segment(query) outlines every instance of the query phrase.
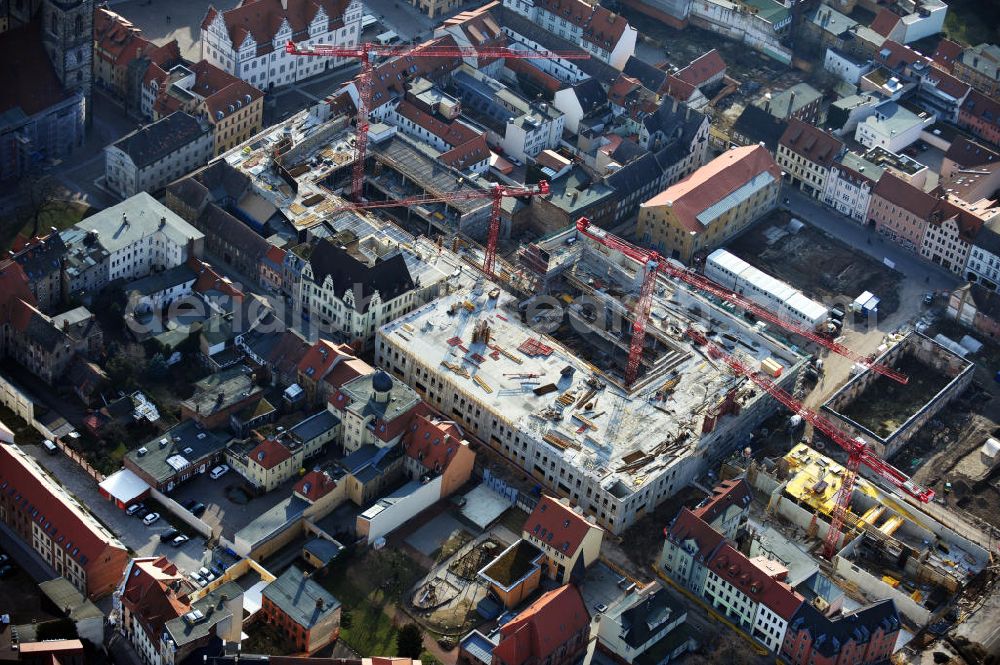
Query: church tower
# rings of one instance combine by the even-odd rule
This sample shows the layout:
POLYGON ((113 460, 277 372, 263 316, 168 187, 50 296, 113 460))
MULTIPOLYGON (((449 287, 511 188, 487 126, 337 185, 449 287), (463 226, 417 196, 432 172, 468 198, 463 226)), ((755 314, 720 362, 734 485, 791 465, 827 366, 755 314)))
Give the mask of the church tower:
POLYGON ((43 0, 41 10, 41 28, 43 40, 56 74, 67 91, 81 91, 87 99, 89 105, 92 75, 94 0, 43 0))

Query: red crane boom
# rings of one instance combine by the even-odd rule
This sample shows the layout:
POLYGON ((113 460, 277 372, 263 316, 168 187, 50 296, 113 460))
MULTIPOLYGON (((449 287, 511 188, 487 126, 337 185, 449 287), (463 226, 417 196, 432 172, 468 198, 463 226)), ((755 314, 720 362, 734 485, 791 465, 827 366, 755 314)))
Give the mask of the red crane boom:
POLYGON ((484 256, 483 272, 490 278, 495 278, 496 249, 501 221, 500 216, 503 197, 545 196, 550 190, 548 182, 543 180, 533 186, 516 187, 495 183, 487 190, 465 190, 442 195, 424 195, 392 200, 367 202, 345 206, 331 211, 338 212, 343 210, 405 207, 433 203, 444 203, 465 200, 491 199, 491 210, 484 256))
POLYGON ((722 359, 737 375, 745 377, 792 412, 799 415, 848 453, 848 462, 831 519, 830 527, 824 542, 824 556, 829 559, 834 553, 842 530, 860 465, 865 465, 886 482, 921 502, 927 503, 934 499, 934 490, 916 485, 906 475, 871 452, 863 439, 850 437, 824 417, 805 406, 765 376, 754 370, 710 340, 700 331, 688 329, 687 334, 696 344, 704 346, 711 357, 722 359))
POLYGON ((356 156, 352 174, 352 196, 355 201, 361 202, 368 132, 370 125, 368 116, 371 103, 373 68, 372 56, 389 57, 403 56, 414 57, 462 57, 562 60, 589 59, 590 55, 582 51, 523 51, 502 47, 470 47, 435 45, 397 46, 365 42, 352 47, 323 44, 301 45, 289 40, 284 48, 288 54, 305 56, 357 58, 361 62, 361 71, 357 79, 358 94, 356 124, 357 135, 355 145, 356 156))
MULTIPOLYGON (((846 346, 825 337, 808 328, 783 318, 742 296, 691 270, 663 260, 657 252, 638 247, 599 228, 592 227, 588 218, 580 218, 577 222, 577 230, 584 235, 643 264, 647 264, 651 261, 656 262, 659 270, 670 276, 737 306, 760 318, 816 343, 834 352, 902 384, 909 382, 907 376, 887 366, 873 362, 846 346)), ((634 324, 633 341, 626 373, 626 384, 630 386, 637 376, 644 337, 644 325, 638 327, 634 324)), ((639 311, 648 313, 648 308, 639 311)), ((640 305, 644 304, 640 295, 640 305)), ((647 274, 647 279, 654 279, 647 274)))

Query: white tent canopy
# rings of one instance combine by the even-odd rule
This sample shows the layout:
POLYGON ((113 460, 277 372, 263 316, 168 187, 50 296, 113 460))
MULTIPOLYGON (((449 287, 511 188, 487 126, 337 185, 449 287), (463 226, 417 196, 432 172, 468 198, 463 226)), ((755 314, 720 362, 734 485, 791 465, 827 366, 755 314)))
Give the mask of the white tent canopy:
POLYGON ((127 504, 144 495, 150 489, 147 483, 130 470, 126 469, 121 469, 108 477, 99 484, 100 489, 121 503, 127 504))

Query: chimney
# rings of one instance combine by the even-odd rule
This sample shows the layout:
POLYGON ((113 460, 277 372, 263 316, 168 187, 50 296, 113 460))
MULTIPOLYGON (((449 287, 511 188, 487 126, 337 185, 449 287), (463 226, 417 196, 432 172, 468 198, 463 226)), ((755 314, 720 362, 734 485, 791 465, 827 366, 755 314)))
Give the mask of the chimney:
POLYGON ((678 108, 678 99, 675 97, 673 98, 672 113, 676 113, 678 108))
MULTIPOLYGON (((322 611, 324 608, 324 600, 321 596, 316 599, 316 606, 317 610, 322 611)), ((284 0, 282 1, 286 1, 288 0, 284 0)))
POLYGON ((122 224, 126 226, 129 224, 126 213, 123 210, 122 217, 122 224))
POLYGON ((794 113, 794 109, 795 93, 794 91, 790 91, 789 103, 788 110, 788 116, 789 118, 793 117, 794 113))
POLYGON ((287 12, 288 8, 288 1, 286 0, 281 0, 281 3, 283 11, 287 12))
POLYGON ((686 106, 685 115, 685 121, 688 121, 690 118, 690 106, 686 106))

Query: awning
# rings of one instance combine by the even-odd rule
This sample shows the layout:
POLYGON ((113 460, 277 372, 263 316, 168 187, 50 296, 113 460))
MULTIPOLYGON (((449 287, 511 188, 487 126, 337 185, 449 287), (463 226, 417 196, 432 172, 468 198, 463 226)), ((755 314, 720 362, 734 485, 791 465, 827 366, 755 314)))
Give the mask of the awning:
POLYGON ((146 494, 150 488, 147 483, 130 470, 122 469, 109 476, 99 484, 100 490, 111 497, 124 504, 128 504, 146 494))

